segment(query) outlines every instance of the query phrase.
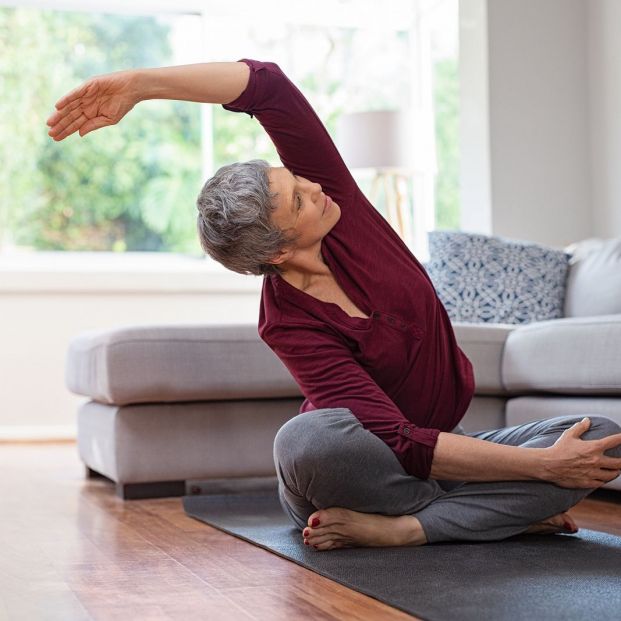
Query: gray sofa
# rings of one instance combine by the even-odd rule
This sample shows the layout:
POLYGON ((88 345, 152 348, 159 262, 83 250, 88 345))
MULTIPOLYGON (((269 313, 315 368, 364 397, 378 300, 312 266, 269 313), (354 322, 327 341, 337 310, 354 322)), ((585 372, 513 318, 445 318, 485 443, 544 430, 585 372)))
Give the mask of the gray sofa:
MULTIPOLYGON (((271 445, 279 427, 296 414, 304 398, 285 366, 258 336, 256 324, 228 325, 128 325, 109 330, 84 332, 70 342, 66 360, 66 385, 72 392, 90 398, 78 410, 78 450, 88 476, 105 476, 115 484, 118 496, 125 499, 193 494, 230 488, 272 486, 276 481, 271 445)), ((492 429, 562 415, 604 415, 621 425, 621 308, 615 309, 621 297, 621 281, 615 294, 592 315, 594 288, 609 293, 609 287, 602 287, 598 275, 609 270, 621 274, 621 239, 618 244, 583 245, 576 249, 567 279, 566 317, 526 324, 453 323, 458 343, 475 366, 476 393, 461 424, 466 431, 492 429), (608 308, 615 312, 601 315, 608 308)), ((621 476, 603 487, 621 491, 621 476)))

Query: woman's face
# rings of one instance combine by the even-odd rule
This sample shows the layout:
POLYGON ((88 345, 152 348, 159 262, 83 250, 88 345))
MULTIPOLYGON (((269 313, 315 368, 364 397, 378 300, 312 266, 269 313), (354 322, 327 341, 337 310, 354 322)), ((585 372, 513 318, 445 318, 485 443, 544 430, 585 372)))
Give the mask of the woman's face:
POLYGON ((272 221, 284 231, 290 229, 301 234, 296 246, 301 249, 315 245, 320 240, 328 233, 340 218, 340 207, 325 195, 320 185, 300 176, 294 174, 288 169, 284 167, 271 167, 268 173, 270 184, 270 191, 279 193, 274 200, 276 208, 272 215, 272 221))

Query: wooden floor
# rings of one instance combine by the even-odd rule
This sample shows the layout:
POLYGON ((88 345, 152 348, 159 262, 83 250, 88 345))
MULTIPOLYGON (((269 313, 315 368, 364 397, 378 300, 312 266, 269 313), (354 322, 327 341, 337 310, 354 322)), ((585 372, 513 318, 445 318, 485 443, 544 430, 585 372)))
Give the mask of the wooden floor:
MULTIPOLYGON (((297 619, 324 620, 345 619, 390 621, 415 618, 345 587, 285 559, 186 516, 179 498, 123 501, 115 495, 113 485, 104 479, 87 479, 74 443, 44 444, 0 444, 0 620, 48 620, 68 621, 90 619, 134 621, 207 619, 217 621, 255 619, 275 621, 297 619)), ((579 526, 621 535, 621 492, 600 489, 570 511, 579 526)))

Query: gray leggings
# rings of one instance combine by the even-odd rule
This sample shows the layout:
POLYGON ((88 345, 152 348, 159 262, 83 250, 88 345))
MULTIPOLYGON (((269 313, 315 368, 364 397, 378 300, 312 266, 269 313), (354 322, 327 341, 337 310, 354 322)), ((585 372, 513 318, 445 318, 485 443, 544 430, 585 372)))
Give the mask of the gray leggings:
MULTIPOLYGON (((388 515, 415 515, 420 522, 429 543, 456 540, 501 540, 524 532, 531 524, 568 510, 594 490, 565 488, 549 482, 536 480, 477 482, 422 480, 406 473, 390 448, 378 436, 367 430, 348 408, 325 408, 298 414, 280 428, 273 443, 281 506, 300 530, 306 527, 309 516, 317 510, 337 506, 360 512, 388 515)), ((505 445, 542 448, 552 446, 564 431, 584 417, 561 416, 501 429, 466 434, 459 425, 452 432, 505 445)), ((598 439, 621 432, 621 427, 607 417, 586 415, 592 420, 588 431, 580 437, 584 440, 598 439)), ((608 456, 621 457, 621 445, 605 451, 608 456)))

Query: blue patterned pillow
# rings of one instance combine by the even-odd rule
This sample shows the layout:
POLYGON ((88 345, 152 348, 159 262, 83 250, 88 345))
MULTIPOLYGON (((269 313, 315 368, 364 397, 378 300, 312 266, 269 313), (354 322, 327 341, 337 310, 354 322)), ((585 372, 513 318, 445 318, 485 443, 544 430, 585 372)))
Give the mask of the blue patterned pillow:
POLYGON ((425 266, 440 299, 452 321, 476 323, 485 322, 519 324, 562 317, 570 254, 563 251, 530 242, 511 240, 503 237, 454 231, 430 231, 428 235, 430 261, 425 266))

